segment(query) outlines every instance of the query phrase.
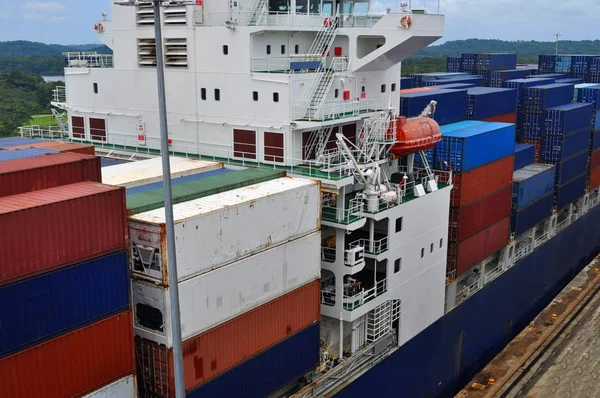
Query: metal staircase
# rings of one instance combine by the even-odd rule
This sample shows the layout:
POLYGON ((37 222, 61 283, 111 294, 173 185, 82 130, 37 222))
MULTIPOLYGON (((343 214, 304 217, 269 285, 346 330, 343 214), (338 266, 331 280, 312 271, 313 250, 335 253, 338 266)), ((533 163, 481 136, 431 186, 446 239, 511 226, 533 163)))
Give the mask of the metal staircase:
POLYGON ((357 137, 357 147, 365 154, 367 159, 379 160, 386 156, 384 152, 387 152, 396 141, 395 130, 395 118, 392 111, 381 113, 378 117, 374 118, 365 119, 357 137))
POLYGON ((391 328, 392 302, 387 300, 386 302, 378 306, 367 314, 367 332, 366 334, 367 342, 371 343, 376 341, 388 333, 391 328))
POLYGON ((51 108, 52 115, 53 115, 60 129, 60 131, 63 135, 68 136, 69 130, 69 123, 68 114, 66 111, 59 113, 55 108, 51 108))
POLYGON ((308 52, 307 58, 321 59, 320 67, 316 70, 317 76, 313 81, 305 94, 304 103, 304 117, 310 120, 319 119, 319 112, 333 83, 335 71, 331 68, 327 68, 326 59, 336 37, 338 25, 338 18, 328 19, 318 32, 308 52))
POLYGON ((248 22, 248 26, 257 26, 264 25, 266 21, 267 10, 268 0, 253 0, 249 7, 250 11, 248 22))
POLYGON ((329 126, 322 126, 317 130, 313 131, 310 136, 306 148, 306 158, 308 159, 314 153, 314 159, 316 163, 323 163, 323 157, 327 143, 332 132, 334 127, 333 124, 329 126))

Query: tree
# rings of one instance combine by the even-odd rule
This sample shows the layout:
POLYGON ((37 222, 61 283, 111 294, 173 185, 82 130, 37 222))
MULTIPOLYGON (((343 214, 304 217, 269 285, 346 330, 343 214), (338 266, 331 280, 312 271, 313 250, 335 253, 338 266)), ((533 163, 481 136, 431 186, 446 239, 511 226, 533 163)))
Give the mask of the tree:
POLYGON ((26 100, 10 98, 0 101, 0 137, 6 137, 16 135, 19 127, 23 125, 28 121, 29 121, 34 113, 34 109, 31 102, 26 100))

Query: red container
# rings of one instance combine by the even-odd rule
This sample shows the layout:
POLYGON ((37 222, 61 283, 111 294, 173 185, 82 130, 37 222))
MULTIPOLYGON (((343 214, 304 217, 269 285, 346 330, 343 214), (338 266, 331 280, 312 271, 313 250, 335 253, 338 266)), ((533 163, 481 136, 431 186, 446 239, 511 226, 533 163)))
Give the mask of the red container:
POLYGON ((13 160, 0 163, 0 197, 23 193, 86 181, 101 182, 101 162, 99 157, 74 153, 57 154, 17 160, 13 160))
POLYGON ((514 156, 510 156, 505 158, 475 169, 465 173, 456 173, 452 175, 453 188, 451 192, 451 206, 456 207, 463 207, 475 202, 495 193, 512 184, 512 180, 514 164, 514 156))
POLYGON ((420 88, 405 89, 400 91, 400 94, 404 94, 422 92, 439 90, 441 88, 435 87, 422 87, 420 88))
POLYGON ((534 146, 534 160, 535 164, 540 162, 541 154, 541 139, 520 139, 519 142, 523 144, 529 144, 534 146))
POLYGON ((11 150, 15 150, 29 148, 37 148, 50 149, 55 150, 61 152, 67 152, 76 153, 94 156, 95 154, 95 147, 92 145, 88 145, 71 143, 59 141, 48 141, 44 142, 10 147, 3 149, 11 150))
POLYGON ((484 121, 489 122, 500 122, 507 123, 516 124, 517 117, 517 113, 515 111, 514 113, 510 113, 502 115, 495 116, 490 118, 484 119, 484 121))
POLYGON ((74 184, 0 198, 0 241, 3 245, 0 260, 0 286, 9 283, 120 250, 126 249, 127 233, 125 189, 91 182, 83 182, 74 184))
POLYGON ((512 195, 512 184, 505 187, 499 192, 485 198, 466 207, 450 209, 449 237, 451 242, 460 242, 466 239, 489 226, 510 215, 512 195))
POLYGON ((479 232, 467 239, 459 243, 450 243, 448 249, 448 271, 457 270, 456 276, 460 275, 507 245, 510 231, 510 217, 506 217, 500 221, 479 232))
POLYGON ((127 311, 40 344, 0 360, 0 382, 2 397, 13 398, 61 398, 81 396, 134 372, 133 331, 131 311, 127 311))
MULTIPOLYGON (((184 372, 186 391, 193 389, 279 342, 319 320, 320 316, 320 279, 295 290, 184 342, 183 347, 184 372)), ((151 341, 136 337, 135 344, 138 382, 143 390, 164 397, 174 397, 173 361, 172 350, 151 341)))
POLYGON ((591 158, 591 170, 595 170, 599 168, 600 168, 600 150, 597 150, 593 152, 591 158))
POLYGON ((597 169, 593 170, 592 170, 590 174, 589 183, 589 188, 592 189, 597 187, 600 186, 600 168, 597 169))

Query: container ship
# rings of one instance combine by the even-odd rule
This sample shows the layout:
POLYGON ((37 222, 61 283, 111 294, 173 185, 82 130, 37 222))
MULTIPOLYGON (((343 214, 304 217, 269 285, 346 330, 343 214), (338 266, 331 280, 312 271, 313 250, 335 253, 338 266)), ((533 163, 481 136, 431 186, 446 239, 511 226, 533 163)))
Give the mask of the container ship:
POLYGON ((402 5, 398 13, 372 14, 370 1, 286 3, 271 0, 163 2, 156 16, 151 1, 113 3, 110 19, 97 20, 94 29, 113 54, 65 53, 65 85, 56 88, 52 104, 58 127, 22 127, 19 136, 0 140, 0 206, 2 253, 0 280, 0 313, 0 383, 9 397, 174 397, 173 340, 165 232, 164 190, 161 169, 154 24, 162 24, 165 72, 185 387, 187 397, 353 397, 376 394, 386 397, 451 397, 498 352, 600 251, 600 198, 600 119, 598 115, 600 55, 541 55, 538 65, 517 65, 517 54, 468 54, 448 59, 447 71, 401 78, 401 61, 444 36, 444 16, 402 5))

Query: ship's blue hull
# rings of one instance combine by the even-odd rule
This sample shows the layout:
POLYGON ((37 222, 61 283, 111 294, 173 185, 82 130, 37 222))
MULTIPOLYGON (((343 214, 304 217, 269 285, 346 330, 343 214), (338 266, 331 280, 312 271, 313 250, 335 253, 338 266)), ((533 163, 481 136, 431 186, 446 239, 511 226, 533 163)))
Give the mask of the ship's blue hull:
POLYGON ((340 391, 335 397, 348 398, 376 395, 382 397, 452 397, 480 370, 554 298, 574 276, 600 252, 600 205, 596 207, 541 247, 526 257, 505 273, 401 347, 378 365, 340 391))

